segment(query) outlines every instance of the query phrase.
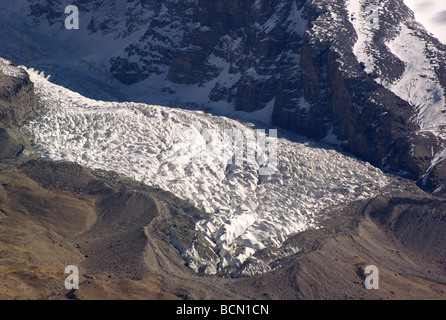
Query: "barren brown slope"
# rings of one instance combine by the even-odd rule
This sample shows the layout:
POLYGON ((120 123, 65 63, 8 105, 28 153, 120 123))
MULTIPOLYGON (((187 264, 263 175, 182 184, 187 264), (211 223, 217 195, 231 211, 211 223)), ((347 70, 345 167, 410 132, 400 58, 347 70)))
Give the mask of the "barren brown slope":
POLYGON ((1 193, 0 203, 1 217, 0 266, 1 273, 0 299, 163 299, 250 298, 238 290, 234 292, 224 288, 230 283, 227 279, 197 275, 187 267, 179 252, 171 243, 173 233, 178 244, 189 246, 195 237, 194 224, 205 214, 172 194, 122 177, 112 172, 94 171, 73 163, 33 160, 18 166, 3 164, 0 173, 1 193), (79 266, 81 280, 78 291, 72 292, 65 289, 64 281, 67 276, 63 271, 67 265, 79 266))

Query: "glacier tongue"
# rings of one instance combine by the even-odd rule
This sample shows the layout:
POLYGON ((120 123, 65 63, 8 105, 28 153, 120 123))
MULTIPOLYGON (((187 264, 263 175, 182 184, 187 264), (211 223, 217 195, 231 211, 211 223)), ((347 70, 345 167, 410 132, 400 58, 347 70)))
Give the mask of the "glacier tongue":
POLYGON ((166 107, 127 102, 121 103, 92 100, 52 83, 43 75, 34 70, 29 70, 43 114, 40 118, 22 127, 32 138, 43 157, 54 160, 74 161, 92 168, 113 170, 150 185, 167 190, 212 214, 210 218, 199 222, 195 231, 203 233, 219 259, 205 261, 193 246, 186 250, 189 266, 197 271, 204 265, 207 273, 215 273, 227 266, 238 266, 258 250, 271 246, 280 246, 290 234, 317 226, 317 214, 324 208, 344 204, 350 201, 372 197, 391 182, 391 178, 369 164, 338 152, 331 147, 280 131, 277 139, 278 155, 277 173, 270 175, 259 175, 260 163, 224 164, 227 159, 223 153, 211 154, 198 128, 220 131, 226 129, 255 130, 254 124, 246 124, 224 117, 213 116, 200 111, 191 111, 166 107), (190 133, 190 142, 195 150, 206 152, 220 159, 212 162, 188 161, 179 157, 172 161, 171 153, 176 146, 172 137, 174 133, 180 130, 190 133))

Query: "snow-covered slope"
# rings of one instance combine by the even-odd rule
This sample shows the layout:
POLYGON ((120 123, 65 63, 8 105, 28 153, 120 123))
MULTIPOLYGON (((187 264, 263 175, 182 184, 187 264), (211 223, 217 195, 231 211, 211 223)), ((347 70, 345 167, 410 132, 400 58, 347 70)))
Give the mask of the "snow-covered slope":
POLYGON ((147 184, 171 191, 213 215, 196 226, 196 230, 205 235, 218 258, 209 260, 202 259, 193 247, 183 252, 190 266, 197 271, 205 265, 207 273, 214 273, 226 266, 237 266, 258 250, 270 245, 278 246, 291 234, 317 225, 317 212, 330 206, 338 206, 354 200, 372 197, 392 180, 378 169, 366 163, 341 153, 323 144, 308 141, 280 130, 277 140, 278 159, 277 172, 272 175, 259 175, 260 164, 245 162, 241 165, 223 165, 226 159, 223 153, 210 153, 219 158, 219 163, 208 163, 201 161, 185 161, 180 157, 170 157, 177 146, 174 133, 182 132, 190 135, 190 141, 195 152, 202 150, 209 154, 202 133, 204 129, 213 129, 220 132, 225 129, 255 130, 251 124, 245 124, 223 117, 212 116, 201 111, 189 111, 159 106, 133 103, 117 103, 92 100, 54 84, 37 71, 28 70, 35 85, 38 99, 45 112, 42 117, 26 125, 23 130, 32 136, 35 145, 47 159, 75 161, 88 167, 114 170, 147 184))
MULTIPOLYGON (((357 41, 353 49, 358 61, 364 64, 366 73, 378 75, 375 80, 412 105, 416 110, 416 121, 422 131, 429 131, 442 138, 446 138, 446 96, 443 88, 439 82, 436 70, 440 67, 437 61, 440 56, 438 51, 426 37, 424 32, 416 22, 411 19, 399 22, 390 29, 385 36, 378 36, 383 38, 384 43, 390 52, 404 64, 404 71, 398 76, 390 79, 383 71, 377 60, 382 53, 375 36, 380 28, 373 28, 370 23, 368 13, 365 9, 369 6, 370 2, 363 0, 349 0, 347 6, 350 13, 351 20, 357 35, 357 41)), ((376 7, 378 19, 384 19, 384 12, 386 12, 386 1, 382 1, 376 7)))
POLYGON ((416 34, 416 30, 412 30, 405 25, 401 25, 399 35, 392 39, 387 44, 391 52, 405 64, 405 70, 402 76, 397 80, 392 82, 384 83, 390 90, 408 102, 416 108, 417 112, 417 121, 420 126, 420 130, 433 132, 436 136, 440 136, 446 139, 446 96, 444 90, 438 82, 435 72, 435 67, 439 67, 429 59, 429 49, 430 49, 435 56, 435 48, 429 48, 429 43, 416 34))
POLYGON ((446 44, 446 2, 442 1, 434 0, 404 0, 404 2, 414 13, 417 20, 428 30, 444 44, 446 44))

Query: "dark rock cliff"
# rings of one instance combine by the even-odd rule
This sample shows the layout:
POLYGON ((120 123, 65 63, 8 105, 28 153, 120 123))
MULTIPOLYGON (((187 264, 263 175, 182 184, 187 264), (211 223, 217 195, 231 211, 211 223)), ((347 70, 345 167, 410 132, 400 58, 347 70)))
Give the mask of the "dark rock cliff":
POLYGON ((25 70, 15 67, 9 60, 0 59, 0 126, 19 125, 34 116, 37 109, 37 103, 34 91, 34 86, 25 70))

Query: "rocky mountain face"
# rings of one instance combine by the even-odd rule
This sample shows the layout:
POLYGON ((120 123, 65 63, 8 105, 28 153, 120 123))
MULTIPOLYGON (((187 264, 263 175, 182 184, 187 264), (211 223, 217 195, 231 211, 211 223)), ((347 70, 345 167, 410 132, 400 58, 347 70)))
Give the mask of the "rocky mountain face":
MULTIPOLYGON (((211 105, 229 105, 233 110, 251 112, 272 107, 270 123, 314 139, 331 138, 345 143, 349 151, 379 167, 412 178, 431 191, 441 193, 446 177, 441 165, 444 160, 446 115, 445 96, 446 77, 445 46, 433 37, 416 22, 413 14, 401 0, 374 1, 360 0, 314 1, 310 0, 186 1, 112 1, 102 5, 95 1, 72 1, 80 10, 81 30, 86 42, 101 38, 108 38, 109 52, 89 56, 88 68, 101 63, 109 75, 124 84, 143 90, 155 86, 167 96, 184 95, 184 88, 204 107, 211 105), (374 28, 370 28, 370 8, 377 11, 379 20, 374 28), (408 55, 420 66, 420 70, 403 58, 408 55), (436 178, 428 178, 433 171, 436 178), (425 101, 420 100, 425 92, 425 101)), ((29 1, 26 5, 32 25, 53 30, 60 29, 66 16, 63 1, 29 1)))
POLYGON ((19 131, 18 126, 22 125, 24 121, 29 120, 36 116, 38 111, 37 102, 34 90, 34 85, 26 71, 15 66, 11 61, 0 58, 0 160, 12 160, 18 157, 25 159, 32 157, 33 151, 30 145, 28 138, 19 131))

